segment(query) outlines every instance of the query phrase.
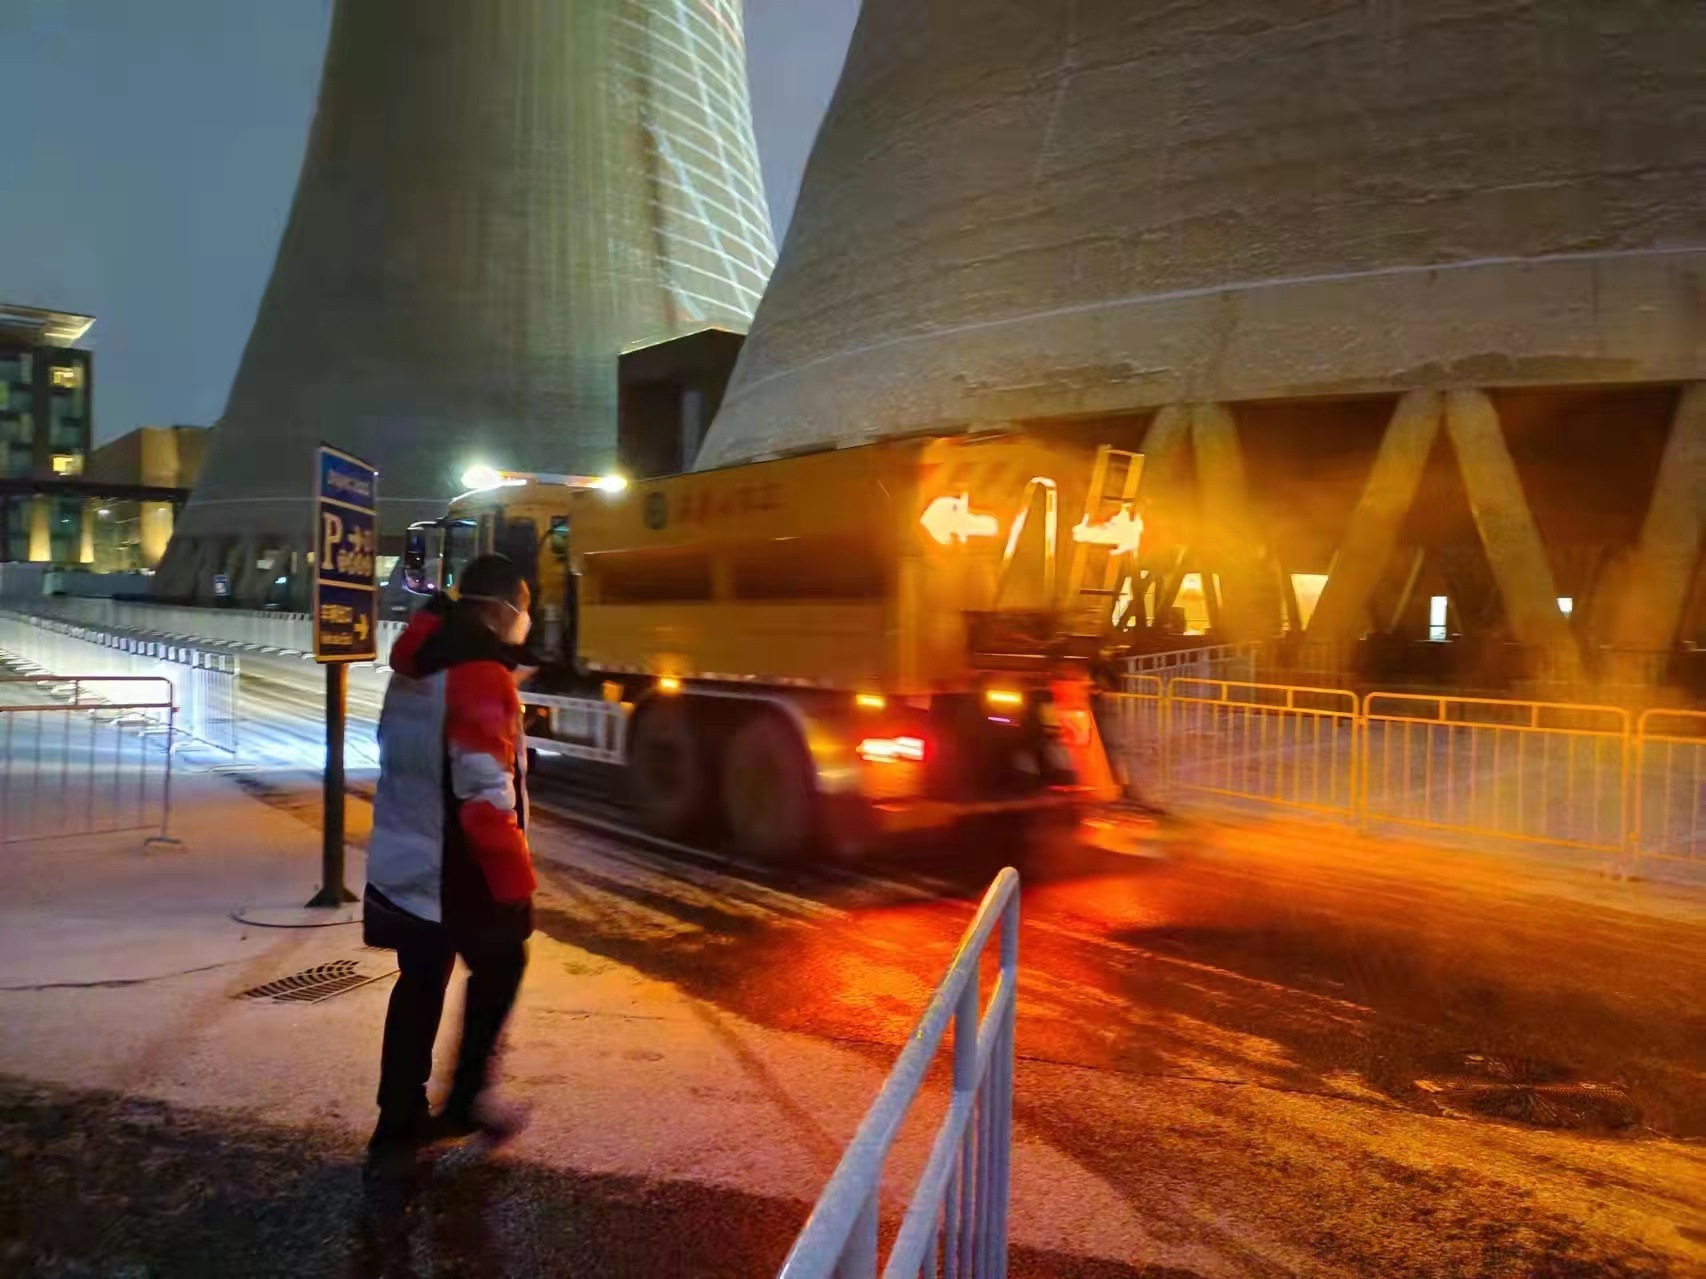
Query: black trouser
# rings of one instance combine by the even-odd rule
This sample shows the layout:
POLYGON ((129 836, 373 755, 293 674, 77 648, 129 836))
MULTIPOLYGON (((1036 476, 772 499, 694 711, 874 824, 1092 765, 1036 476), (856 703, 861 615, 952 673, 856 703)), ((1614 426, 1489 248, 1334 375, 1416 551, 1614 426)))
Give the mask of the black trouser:
POLYGON ((447 929, 443 926, 422 931, 397 949, 399 975, 391 995, 384 1031, 378 1102, 382 1126, 406 1133, 426 1113, 432 1054, 455 957, 460 954, 469 970, 459 1057, 446 1110, 465 1114, 485 1087, 489 1062, 515 999, 526 962, 525 932, 509 927, 447 929))

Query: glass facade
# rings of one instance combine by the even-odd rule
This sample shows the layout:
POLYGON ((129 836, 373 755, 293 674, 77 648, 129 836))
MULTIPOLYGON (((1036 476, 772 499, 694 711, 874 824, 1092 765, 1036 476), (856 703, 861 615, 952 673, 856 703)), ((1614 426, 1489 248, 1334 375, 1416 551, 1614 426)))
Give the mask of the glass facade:
POLYGON ((0 546, 0 557, 15 561, 30 560, 72 565, 85 562, 83 497, 53 492, 50 481, 72 481, 83 475, 89 451, 92 422, 90 356, 85 350, 28 344, 33 336, 0 331, 0 481, 8 485, 0 494, 6 506, 0 546))
POLYGON ((5 503, 4 518, 0 523, 4 527, 5 539, 9 548, 13 548, 9 558, 16 559, 26 559, 32 511, 31 503, 26 500, 12 500, 5 503))
POLYGON ((84 499, 77 497, 61 497, 49 498, 50 558, 56 564, 77 564, 82 562, 81 549, 83 526, 84 499))

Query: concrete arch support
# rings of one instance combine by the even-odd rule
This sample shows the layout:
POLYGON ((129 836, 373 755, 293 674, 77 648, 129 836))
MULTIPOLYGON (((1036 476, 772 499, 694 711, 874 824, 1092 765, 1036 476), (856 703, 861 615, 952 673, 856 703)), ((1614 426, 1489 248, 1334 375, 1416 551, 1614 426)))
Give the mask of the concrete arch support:
POLYGON ((1456 454, 1472 515, 1499 590, 1512 638, 1521 644, 1547 650, 1556 664, 1554 668, 1568 683, 1581 681, 1580 650, 1569 624, 1559 607, 1554 578, 1538 529, 1505 440, 1495 406, 1483 391, 1454 389, 1446 398, 1446 427, 1456 454))
POLYGON ((1347 644, 1358 640, 1366 629, 1371 600, 1392 558, 1404 518, 1414 505, 1426 464, 1444 417, 1444 397, 1435 391, 1413 391, 1402 397, 1386 430, 1377 457, 1332 566, 1306 633, 1310 643, 1347 644))
POLYGON ((1554 670, 1569 682, 1581 680, 1580 646, 1558 605, 1554 575, 1492 400, 1483 390, 1461 389, 1444 393, 1420 390, 1402 396, 1387 428, 1364 490, 1353 512, 1307 632, 1310 643, 1348 645, 1365 634, 1375 593, 1391 565, 1404 520, 1415 504, 1428 460, 1443 425, 1449 439, 1479 539, 1495 580, 1512 640, 1550 653, 1554 670))
POLYGON ((1617 603, 1612 638, 1617 648, 1648 651, 1666 650, 1675 642, 1697 568, 1702 536, 1702 515, 1706 508, 1706 383, 1695 383, 1684 389, 1676 409, 1637 546, 1617 603))
MULTIPOLYGON (((1217 620, 1226 640, 1237 642, 1266 638, 1279 632, 1280 608, 1278 590, 1264 566, 1266 554, 1257 533, 1234 414, 1222 404, 1198 404, 1190 412, 1202 513, 1204 559, 1221 576, 1221 617, 1217 620)), ((1205 578, 1205 594, 1214 597, 1205 578)))

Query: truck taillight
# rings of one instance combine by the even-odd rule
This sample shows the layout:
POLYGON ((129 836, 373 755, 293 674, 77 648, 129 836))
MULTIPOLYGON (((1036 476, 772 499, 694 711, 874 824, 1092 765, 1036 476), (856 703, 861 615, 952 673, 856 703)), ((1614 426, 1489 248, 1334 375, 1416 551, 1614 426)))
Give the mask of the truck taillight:
POLYGON ((895 737, 874 737, 861 740, 856 750, 861 758, 869 762, 922 762, 926 756, 926 742, 922 738, 910 736, 895 737))

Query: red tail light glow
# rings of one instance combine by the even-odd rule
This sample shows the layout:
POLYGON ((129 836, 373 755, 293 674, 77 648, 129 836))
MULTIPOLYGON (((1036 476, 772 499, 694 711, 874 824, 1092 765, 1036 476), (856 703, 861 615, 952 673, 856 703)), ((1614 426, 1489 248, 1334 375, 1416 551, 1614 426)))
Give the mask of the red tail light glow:
POLYGON ((862 739, 857 746, 857 752, 862 759, 871 762, 922 762, 926 756, 926 742, 922 738, 910 736, 888 738, 875 737, 862 739))

